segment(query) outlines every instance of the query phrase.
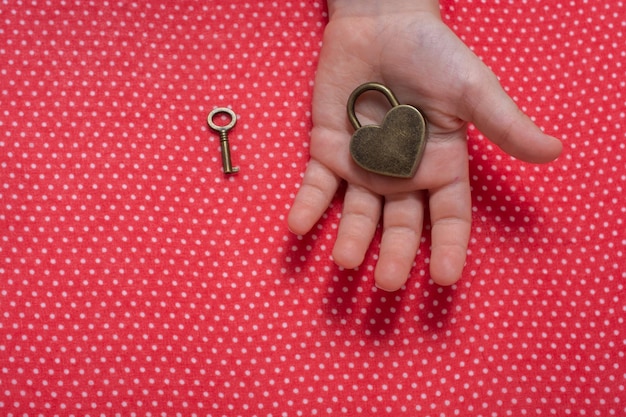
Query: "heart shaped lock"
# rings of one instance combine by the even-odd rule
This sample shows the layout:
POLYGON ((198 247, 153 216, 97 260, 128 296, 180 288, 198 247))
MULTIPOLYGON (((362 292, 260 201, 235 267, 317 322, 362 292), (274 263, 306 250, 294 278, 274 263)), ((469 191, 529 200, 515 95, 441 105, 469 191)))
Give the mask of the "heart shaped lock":
POLYGON ((348 116, 353 126, 356 130, 351 138, 350 147, 350 152, 353 159, 359 166, 368 171, 387 176, 403 178, 409 178, 413 177, 418 167, 425 149, 427 128, 426 120, 421 112, 416 108, 410 105, 400 104, 391 90, 379 83, 367 83, 358 87, 351 95, 348 101, 348 116), (354 109, 357 98, 367 90, 375 90, 384 94, 392 106, 391 110, 387 113, 381 125, 374 125, 362 126, 356 117, 354 109))

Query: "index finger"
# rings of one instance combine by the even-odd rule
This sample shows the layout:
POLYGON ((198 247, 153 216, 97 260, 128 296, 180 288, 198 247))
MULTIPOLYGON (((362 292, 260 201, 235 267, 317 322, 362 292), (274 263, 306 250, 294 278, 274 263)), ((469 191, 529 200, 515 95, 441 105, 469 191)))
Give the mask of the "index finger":
POLYGON ((440 285, 452 285, 460 279, 466 258, 471 228, 471 200, 469 179, 465 177, 435 190, 430 190, 429 204, 432 229, 431 230, 431 238, 432 242, 430 270, 432 280, 440 285))

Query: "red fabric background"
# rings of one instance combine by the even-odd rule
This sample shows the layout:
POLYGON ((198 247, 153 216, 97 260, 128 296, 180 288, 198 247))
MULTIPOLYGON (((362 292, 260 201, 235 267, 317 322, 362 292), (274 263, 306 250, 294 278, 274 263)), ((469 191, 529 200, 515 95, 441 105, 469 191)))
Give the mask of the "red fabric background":
POLYGON ((499 416, 548 415, 620 416, 626 413, 625 201, 626 3, 619 1, 447 1, 442 5, 445 22, 494 70, 516 102, 548 132, 564 139, 564 154, 553 164, 534 167, 509 158, 471 128, 469 139, 474 221, 470 252, 462 281, 450 288, 439 288, 428 279, 429 239, 426 232, 410 281, 401 291, 389 295, 372 287, 378 237, 366 262, 358 271, 340 271, 329 259, 341 208, 340 195, 310 236, 291 236, 284 221, 307 161, 312 86, 326 14, 323 2, 195 2, 5 1, 0 7, 0 409, 2 415, 208 415, 213 416, 342 415, 499 416), (234 164, 242 170, 235 176, 222 175, 218 138, 206 125, 206 115, 216 106, 231 106, 240 118, 230 135, 234 164))

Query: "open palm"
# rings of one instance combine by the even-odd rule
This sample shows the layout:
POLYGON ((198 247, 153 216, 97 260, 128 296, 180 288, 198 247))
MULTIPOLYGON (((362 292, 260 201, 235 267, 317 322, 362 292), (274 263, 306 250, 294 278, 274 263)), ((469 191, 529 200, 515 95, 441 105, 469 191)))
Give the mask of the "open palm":
MULTIPOLYGON (((561 152, 561 142, 546 135, 522 112, 502 89, 494 74, 442 22, 436 13, 416 12, 366 16, 345 16, 332 19, 326 28, 314 90, 311 158, 288 219, 290 229, 297 234, 306 234, 328 207, 342 180, 347 182, 343 210, 333 254, 336 264, 346 268, 354 268, 361 264, 382 216, 383 231, 379 257, 375 272, 376 286, 391 291, 401 288, 408 277, 420 242, 425 210, 430 212, 432 241, 430 271, 433 280, 442 285, 454 284, 460 277, 465 261, 471 226, 471 204, 466 136, 467 122, 472 123, 506 152, 525 161, 540 163, 552 160, 561 152), (415 176, 410 179, 390 178, 365 171, 351 160, 349 142, 353 130, 346 116, 346 103, 351 92, 359 85, 369 81, 378 81, 391 88, 401 102, 418 106, 428 120, 428 140, 422 161, 415 176)), ((379 123, 390 108, 384 97, 368 92, 357 103, 357 114, 362 124, 379 123)))

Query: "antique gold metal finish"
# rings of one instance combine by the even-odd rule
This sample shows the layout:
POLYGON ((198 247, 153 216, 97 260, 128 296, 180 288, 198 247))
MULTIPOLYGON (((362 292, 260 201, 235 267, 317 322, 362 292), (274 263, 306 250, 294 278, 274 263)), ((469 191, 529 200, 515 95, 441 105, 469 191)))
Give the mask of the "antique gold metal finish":
POLYGON ((349 120, 355 130, 350 142, 350 152, 353 159, 359 166, 368 171, 383 175, 402 178, 412 178, 416 172, 424 152, 426 144, 427 126, 425 117, 418 109, 410 105, 400 104, 396 97, 390 89, 379 83, 370 82, 357 87, 349 98, 347 106, 349 120), (374 125, 362 126, 355 114, 355 105, 359 96, 369 90, 375 90, 385 95, 392 107, 385 117, 381 125, 374 125))
POLYGON ((220 137, 221 152, 223 169, 225 174, 233 174, 239 172, 239 168, 233 167, 232 165, 228 135, 228 131, 233 128, 237 120, 235 113, 230 108, 219 107, 210 112, 207 119, 208 125, 214 130, 219 133, 220 137), (213 120, 216 115, 221 113, 228 114, 231 119, 227 125, 221 126, 215 124, 213 120))

